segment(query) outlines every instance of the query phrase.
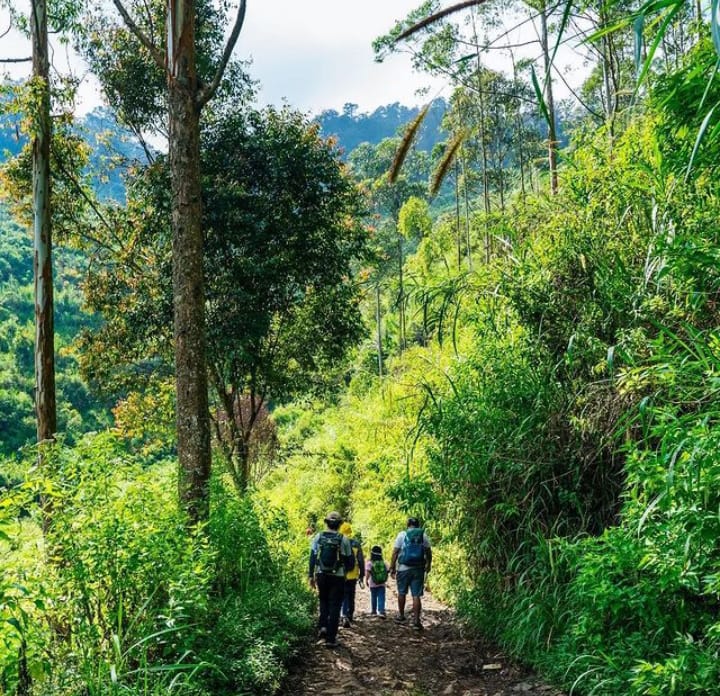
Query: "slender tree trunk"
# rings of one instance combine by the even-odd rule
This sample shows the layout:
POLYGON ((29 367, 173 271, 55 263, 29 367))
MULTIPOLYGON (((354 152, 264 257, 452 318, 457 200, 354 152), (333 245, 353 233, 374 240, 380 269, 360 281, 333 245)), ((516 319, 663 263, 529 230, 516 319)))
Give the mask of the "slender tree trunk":
POLYGON ((176 414, 179 464, 179 497, 193 523, 206 519, 209 512, 210 438, 206 360, 202 215, 200 172, 199 125, 200 108, 196 99, 198 91, 194 31, 194 3, 181 0, 168 0, 167 27, 167 71, 169 102, 169 151, 172 197, 174 331, 177 402, 176 414))
POLYGON ((376 320, 377 340, 378 362, 378 374, 381 379, 383 376, 383 362, 382 339, 381 316, 381 306, 380 285, 378 281, 375 288, 376 300, 376 320))
MULTIPOLYGON (((601 45, 602 51, 602 62, 603 80, 606 104, 606 123, 611 143, 614 135, 614 118, 618 107, 617 96, 617 82, 615 74, 615 63, 613 53, 613 45, 609 34, 603 34, 601 45)), ((603 3, 601 3, 599 13, 600 25, 599 29, 603 30, 607 28, 609 23, 607 12, 603 3)))
POLYGON ((465 161, 464 147, 461 151, 462 161, 463 188, 464 198, 465 220, 466 244, 466 252, 469 272, 473 270, 472 257, 471 236, 469 212, 469 202, 467 180, 468 182, 466 160, 465 161))
MULTIPOLYGON (((52 250, 50 151, 52 133, 50 109, 49 63, 47 23, 47 8, 45 0, 33 0, 31 22, 33 61, 33 77, 41 95, 32 147, 33 173, 34 280, 35 314, 35 403, 37 424, 36 433, 39 446, 39 465, 44 466, 46 446, 54 440, 57 429, 54 351, 54 304, 52 250)), ((51 515, 51 501, 43 496, 43 529, 47 531, 51 515)))
POLYGON ((486 138, 486 110, 484 88, 482 77, 483 72, 478 35, 476 26, 475 9, 471 10, 471 17, 475 50, 478 92, 478 99, 480 119, 479 130, 482 157, 483 175, 483 196, 485 215, 485 233, 484 237, 485 255, 485 261, 489 264, 490 256, 489 217, 491 206, 489 187, 488 164, 488 152, 486 138))
POLYGON ((545 98, 548 115, 548 159, 550 175, 550 188, 553 195, 558 193, 558 176, 557 171, 558 165, 557 156, 558 140, 557 135, 550 58, 547 18, 547 4, 543 3, 539 11, 541 26, 541 43, 545 73, 545 98))
MULTIPOLYGON (((520 171, 520 177, 521 197, 524 201, 526 196, 525 179, 525 167, 524 144, 524 132, 522 122, 521 103, 519 98, 517 99, 516 120, 516 126, 518 141, 518 155, 520 171)), ((518 80, 516 63, 512 50, 510 53, 513 69, 513 83, 517 91, 518 88, 518 80)))
POLYGON ((459 176, 459 164, 458 159, 456 156, 454 165, 455 171, 455 193, 456 215, 456 243, 457 263, 458 271, 460 271, 462 263, 461 232, 460 199, 460 193, 459 189, 460 185, 459 176))
POLYGON ((399 313, 399 347, 401 352, 405 350, 406 346, 405 308, 404 279, 403 267, 404 263, 404 257, 403 238, 399 231, 397 232, 398 246, 399 297, 398 299, 399 313))

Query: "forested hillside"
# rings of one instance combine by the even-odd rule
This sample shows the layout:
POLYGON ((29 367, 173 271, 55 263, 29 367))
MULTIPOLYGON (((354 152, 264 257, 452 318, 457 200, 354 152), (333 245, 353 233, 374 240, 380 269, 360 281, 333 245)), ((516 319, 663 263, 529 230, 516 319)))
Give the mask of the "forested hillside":
POLYGON ((111 117, 108 151, 83 139, 66 97, 44 91, 44 76, 8 89, 21 120, 3 130, 14 144, 0 171, 0 429, 0 692, 20 696, 276 694, 335 690, 433 696, 472 684, 504 696, 533 689, 587 696, 717 695, 720 682, 720 415, 716 406, 720 369, 717 164, 720 159, 719 17, 694 3, 512 5, 427 1, 374 42, 377 58, 407 50, 416 69, 447 80, 452 96, 421 110, 392 105, 366 116, 351 105, 313 121, 290 108, 255 107, 252 78, 229 58, 244 17, 244 4, 196 3, 127 3, 127 13, 89 3, 60 3, 50 23, 77 47, 100 82, 109 109, 86 120, 87 133, 101 133, 111 117), (317 633, 316 595, 308 584, 308 537, 336 509, 366 550, 380 544, 388 561, 397 532, 414 516, 433 542, 425 630, 379 620, 341 645, 311 647, 317 633), (559 104, 558 46, 579 52, 590 68, 583 84, 559 104), (55 404, 37 386, 51 363, 35 333, 54 330, 55 404), (33 283, 33 262, 54 257, 53 295, 33 283), (495 677, 472 651, 509 656, 521 664, 495 677), (119 132, 168 140, 161 153, 124 143, 119 132), (50 407, 58 430, 35 444, 35 425, 50 407), (158 38, 166 26, 192 26, 194 43, 158 38), (362 635, 385 639, 376 676, 362 635), (100 191, 96 170, 109 174, 110 159, 126 174, 100 191), (47 182, 43 187, 43 134, 50 134, 47 182), (330 686, 316 677, 331 663, 337 679, 330 686), (515 44, 513 26, 533 29, 515 44), (493 50, 504 52, 505 68, 492 61, 493 50), (406 649, 423 659, 400 660, 406 649))
MULTIPOLYGON (((392 138, 420 113, 420 108, 404 106, 396 103, 379 107, 370 113, 359 113, 357 104, 346 104, 341 114, 334 110, 325 110, 315 119, 320 126, 323 135, 336 138, 341 149, 347 157, 357 147, 363 143, 374 145, 387 138, 392 138)), ((436 144, 444 138, 442 119, 447 106, 443 99, 434 99, 415 142, 416 147, 420 150, 430 152, 436 144)))

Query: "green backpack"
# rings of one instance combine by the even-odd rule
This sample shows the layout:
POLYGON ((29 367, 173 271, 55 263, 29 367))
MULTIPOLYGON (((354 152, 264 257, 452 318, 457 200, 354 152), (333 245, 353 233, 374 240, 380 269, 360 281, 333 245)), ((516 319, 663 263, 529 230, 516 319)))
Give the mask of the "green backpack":
POLYGON ((387 581, 388 573, 385 562, 381 559, 371 561, 370 574, 373 581, 376 585, 382 585, 387 581))

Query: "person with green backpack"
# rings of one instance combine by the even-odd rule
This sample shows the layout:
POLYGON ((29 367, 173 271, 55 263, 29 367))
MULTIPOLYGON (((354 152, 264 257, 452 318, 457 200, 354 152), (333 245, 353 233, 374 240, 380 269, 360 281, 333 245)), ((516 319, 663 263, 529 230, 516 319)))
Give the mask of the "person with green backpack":
POLYGON ((421 598, 423 594, 426 574, 430 572, 432 561, 432 553, 430 541, 417 518, 411 516, 407 522, 407 528, 399 533, 395 540, 390 565, 391 575, 397 579, 398 604, 398 614, 394 620, 400 624, 406 621, 405 611, 406 597, 409 589, 413 600, 413 627, 419 631, 423 628, 420 619, 422 604, 421 598))
POLYGON ((367 561, 365 569, 366 582, 370 590, 370 601, 371 615, 376 615, 383 619, 386 619, 385 607, 386 585, 389 572, 389 566, 383 558, 381 546, 376 545, 371 548, 370 559, 367 561))

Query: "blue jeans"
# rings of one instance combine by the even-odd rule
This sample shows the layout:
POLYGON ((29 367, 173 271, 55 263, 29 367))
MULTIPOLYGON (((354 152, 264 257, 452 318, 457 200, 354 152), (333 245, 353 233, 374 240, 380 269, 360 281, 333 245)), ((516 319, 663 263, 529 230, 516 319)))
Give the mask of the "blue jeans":
POLYGON ((371 605, 371 613, 385 614, 385 605, 386 587, 383 585, 376 587, 370 587, 371 605))

